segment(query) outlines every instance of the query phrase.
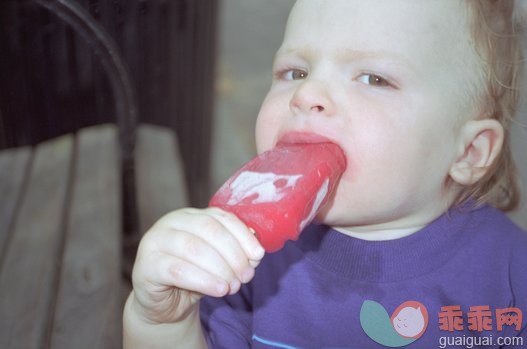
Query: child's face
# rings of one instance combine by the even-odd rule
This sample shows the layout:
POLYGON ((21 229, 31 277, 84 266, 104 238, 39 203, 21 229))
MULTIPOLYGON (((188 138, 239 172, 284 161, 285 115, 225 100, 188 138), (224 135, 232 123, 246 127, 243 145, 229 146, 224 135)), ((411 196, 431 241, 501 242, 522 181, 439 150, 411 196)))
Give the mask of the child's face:
POLYGON ((449 169, 459 151, 456 140, 463 121, 474 116, 471 92, 478 75, 476 55, 471 43, 467 10, 461 1, 371 0, 300 0, 295 6, 289 20, 283 43, 276 56, 273 84, 261 108, 256 129, 256 140, 259 153, 271 149, 284 135, 297 132, 321 135, 339 144, 347 154, 348 165, 334 199, 318 219, 330 225, 358 230, 408 228, 426 224, 444 212, 453 195, 446 185, 449 169))

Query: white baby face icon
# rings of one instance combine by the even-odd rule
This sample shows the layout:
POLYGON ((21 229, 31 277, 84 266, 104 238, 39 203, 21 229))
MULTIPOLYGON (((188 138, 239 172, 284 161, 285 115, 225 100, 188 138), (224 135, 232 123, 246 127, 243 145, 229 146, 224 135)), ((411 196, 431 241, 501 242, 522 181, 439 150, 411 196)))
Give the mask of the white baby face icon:
POLYGON ((396 314, 393 316, 392 321, 393 326, 397 333, 402 336, 408 338, 415 338, 422 332, 426 325, 426 321, 420 307, 416 308, 409 306, 402 309, 396 314))

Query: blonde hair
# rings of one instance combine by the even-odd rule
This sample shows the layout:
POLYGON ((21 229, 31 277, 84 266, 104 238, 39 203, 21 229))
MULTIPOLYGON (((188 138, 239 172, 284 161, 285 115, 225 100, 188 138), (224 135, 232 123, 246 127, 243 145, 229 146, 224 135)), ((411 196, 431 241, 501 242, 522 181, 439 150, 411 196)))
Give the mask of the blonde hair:
POLYGON ((520 200, 520 191, 516 167, 513 160, 510 143, 509 130, 517 107, 519 95, 519 79, 521 75, 522 55, 519 34, 519 21, 515 21, 514 0, 467 0, 468 8, 470 15, 472 35, 478 53, 482 59, 484 69, 485 85, 480 91, 478 101, 483 117, 495 119, 500 122, 505 130, 505 138, 501 153, 488 170, 485 176, 475 184, 464 189, 460 194, 455 204, 458 204, 470 198, 474 199, 479 203, 488 203, 504 211, 512 210, 517 206, 520 200))

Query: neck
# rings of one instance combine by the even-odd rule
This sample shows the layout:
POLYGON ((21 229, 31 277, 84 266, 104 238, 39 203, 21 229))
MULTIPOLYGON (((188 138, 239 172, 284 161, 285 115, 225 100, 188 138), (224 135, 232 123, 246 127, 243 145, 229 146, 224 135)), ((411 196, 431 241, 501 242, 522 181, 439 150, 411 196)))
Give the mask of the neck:
POLYGON ((348 236, 356 238, 361 240, 372 241, 383 241, 399 239, 410 235, 422 229, 424 225, 418 226, 393 229, 372 229, 354 228, 332 227, 336 230, 348 236))
POLYGON ((370 225, 346 226, 332 226, 333 229, 348 236, 367 241, 384 241, 400 239, 411 235, 422 229, 427 225, 436 219, 449 209, 457 192, 453 191, 449 191, 445 196, 434 204, 430 203, 427 209, 423 209, 417 214, 386 222, 375 223, 370 225))

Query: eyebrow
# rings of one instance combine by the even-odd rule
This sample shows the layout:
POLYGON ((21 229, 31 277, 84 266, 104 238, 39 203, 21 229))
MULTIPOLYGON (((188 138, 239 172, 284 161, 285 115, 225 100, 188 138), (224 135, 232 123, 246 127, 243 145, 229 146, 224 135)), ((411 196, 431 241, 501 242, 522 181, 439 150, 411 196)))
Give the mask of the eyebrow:
POLYGON ((387 59, 393 61, 402 63, 406 65, 411 65, 407 58, 395 53, 391 51, 381 50, 361 50, 339 49, 336 55, 337 59, 343 61, 350 60, 371 59, 369 58, 378 59, 387 59))
MULTIPOLYGON (((413 67, 409 59, 392 51, 382 50, 357 50, 345 48, 338 49, 335 55, 336 60, 341 61, 349 61, 369 59, 386 59, 398 65, 406 66, 410 68, 413 67)), ((300 46, 298 47, 289 47, 281 48, 276 52, 276 57, 292 55, 299 55, 300 57, 305 59, 313 57, 317 55, 317 50, 311 46, 300 46)))

